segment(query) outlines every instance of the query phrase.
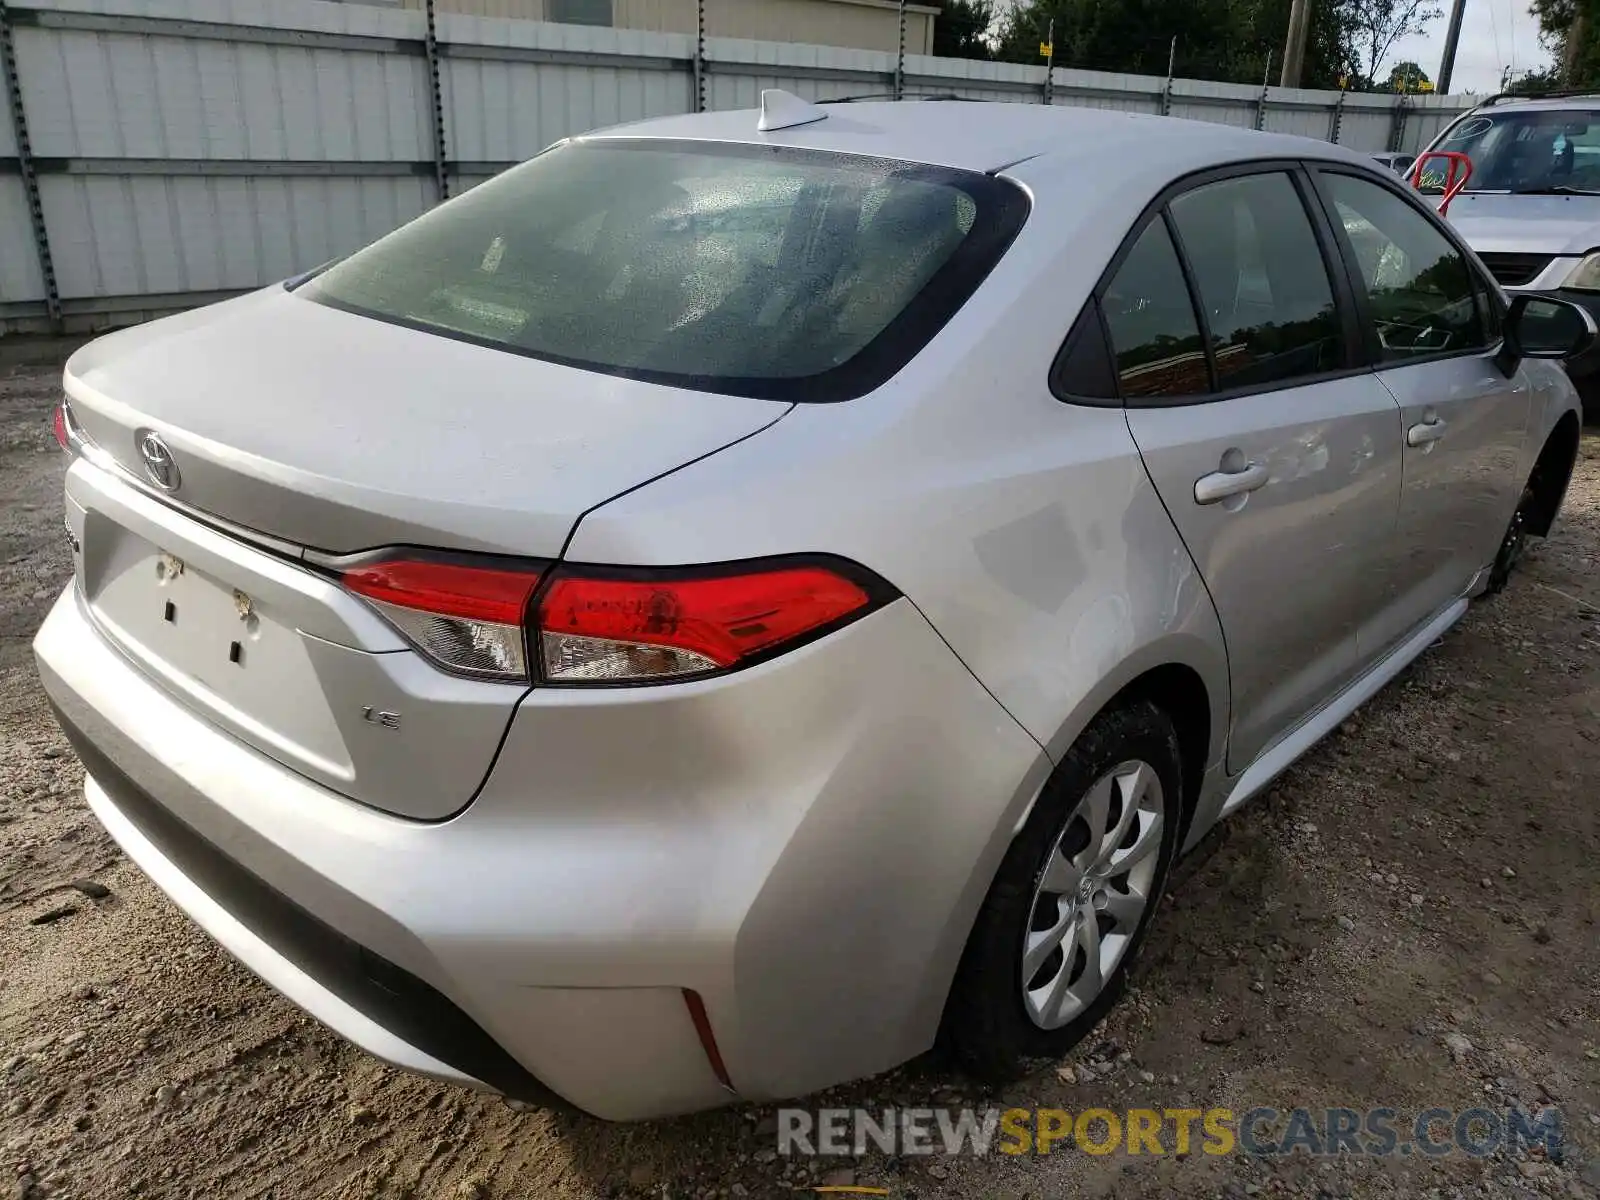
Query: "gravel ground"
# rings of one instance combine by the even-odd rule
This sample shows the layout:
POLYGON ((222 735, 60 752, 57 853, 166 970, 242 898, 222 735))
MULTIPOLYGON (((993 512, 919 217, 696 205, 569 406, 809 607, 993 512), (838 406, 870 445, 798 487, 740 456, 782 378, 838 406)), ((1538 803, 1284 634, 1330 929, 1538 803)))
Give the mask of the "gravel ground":
POLYGON ((896 1197, 1490 1197, 1600 1196, 1600 818, 1600 438, 1590 436, 1556 537, 1535 549, 1507 595, 1480 605, 1412 669, 1181 866, 1130 996, 1068 1063, 991 1096, 931 1061, 829 1094, 826 1104, 1018 1104, 1067 1108, 1317 1106, 1561 1107, 1566 1156, 1316 1161, 1205 1157, 884 1158, 795 1164, 774 1158, 769 1111, 737 1108, 673 1122, 624 1127, 530 1111, 389 1072, 300 1015, 211 944, 120 855, 81 802, 81 770, 52 722, 34 676, 28 641, 70 570, 57 495, 62 464, 48 429, 59 364, 0 367, 0 1197, 695 1197, 780 1196, 824 1182, 884 1186, 896 1197))

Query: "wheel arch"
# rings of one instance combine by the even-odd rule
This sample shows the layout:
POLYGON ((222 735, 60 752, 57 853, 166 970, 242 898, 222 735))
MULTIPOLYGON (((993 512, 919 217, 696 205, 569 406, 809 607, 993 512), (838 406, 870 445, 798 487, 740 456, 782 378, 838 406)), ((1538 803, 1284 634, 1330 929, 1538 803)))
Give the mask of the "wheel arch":
POLYGON ((1568 409, 1560 417, 1546 439, 1535 462, 1530 480, 1534 490, 1534 507, 1529 515, 1527 532, 1536 536, 1547 537, 1558 514, 1575 467, 1581 439, 1581 429, 1577 412, 1568 409))
POLYGON ((1179 846, 1183 845, 1200 799, 1207 770, 1213 761, 1212 740, 1214 719, 1211 694, 1199 672, 1189 665, 1173 662, 1146 670, 1122 688, 1105 706, 1105 710, 1140 701, 1151 703, 1166 714, 1173 724, 1178 738, 1183 782, 1182 822, 1179 835, 1179 846))
POLYGON ((1123 661, 1077 709, 1046 748, 1049 766, 1011 828, 1001 831, 1003 842, 975 892, 979 902, 960 920, 962 955, 949 974, 941 976, 943 1004, 939 1041, 948 1046, 960 1009, 951 1009, 961 962, 968 960, 981 902, 989 893, 1005 856, 1013 849, 1033 814, 1038 801, 1062 767, 1062 760, 1082 734, 1105 714, 1135 704, 1150 704, 1171 719, 1177 736, 1182 777, 1181 821, 1175 844, 1180 855, 1187 841, 1189 827, 1201 803, 1210 770, 1223 760, 1228 726, 1229 692, 1225 653, 1218 638, 1214 644, 1193 636, 1164 639, 1123 661))
MULTIPOLYGON (((1103 712, 1133 701, 1144 700, 1154 704, 1172 720, 1178 735, 1183 774, 1183 838, 1200 803, 1207 775, 1224 757, 1230 718, 1230 694, 1225 652, 1221 646, 1220 629, 1215 643, 1190 634, 1157 641, 1125 659, 1096 686, 1045 746, 1051 762, 1059 763, 1082 732, 1103 712)), ((1020 829, 1028 816, 1025 812, 1015 828, 1020 829)))

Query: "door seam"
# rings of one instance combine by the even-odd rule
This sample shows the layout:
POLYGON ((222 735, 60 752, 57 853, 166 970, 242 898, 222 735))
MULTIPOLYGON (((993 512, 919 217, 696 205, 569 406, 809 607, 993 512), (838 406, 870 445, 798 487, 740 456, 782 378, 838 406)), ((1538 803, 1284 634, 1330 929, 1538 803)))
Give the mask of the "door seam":
MULTIPOLYGON (((1178 523, 1168 506, 1167 501, 1153 477, 1143 451, 1132 428, 1127 406, 1123 407, 1124 422, 1147 483, 1168 519, 1169 525, 1188 559, 1195 576, 1205 594, 1222 641, 1223 655, 1227 676, 1228 693, 1226 699, 1227 722, 1220 760, 1226 773, 1233 730, 1234 714, 1232 700, 1233 683, 1231 654, 1228 643, 1228 634, 1212 591, 1203 571, 1199 567, 1178 523)), ((1205 764, 1208 771, 1215 764, 1205 764)))

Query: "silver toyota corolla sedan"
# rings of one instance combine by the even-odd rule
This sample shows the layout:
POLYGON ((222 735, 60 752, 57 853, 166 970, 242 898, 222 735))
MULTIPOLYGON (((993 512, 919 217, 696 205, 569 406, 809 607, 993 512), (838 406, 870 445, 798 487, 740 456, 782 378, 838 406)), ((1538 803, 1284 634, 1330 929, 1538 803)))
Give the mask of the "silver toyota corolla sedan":
POLYGON ((762 110, 664 119, 570 140, 312 275, 93 342, 68 363, 58 423, 76 575, 37 636, 38 669, 87 769, 86 800, 130 857, 216 940, 306 1010, 382 1060, 436 1078, 627 1120, 801 1093, 884 1070, 941 1042, 974 1074, 999 1077, 1072 1046, 1116 999, 1176 856, 1262 788, 1505 579, 1528 536, 1549 532, 1579 445, 1578 401, 1558 361, 1595 338, 1590 318, 1556 299, 1506 298, 1430 206, 1367 156, 1315 141, 1081 108, 913 103, 816 107, 774 92, 762 110))

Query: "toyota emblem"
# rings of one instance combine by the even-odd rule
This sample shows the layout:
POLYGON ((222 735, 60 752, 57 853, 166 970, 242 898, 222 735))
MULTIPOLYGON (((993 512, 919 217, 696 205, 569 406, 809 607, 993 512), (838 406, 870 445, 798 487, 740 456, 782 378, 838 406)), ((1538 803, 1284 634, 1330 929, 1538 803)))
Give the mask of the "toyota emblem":
POLYGON ((180 471, 170 450, 162 438, 154 431, 145 431, 139 435, 138 446, 147 476, 158 487, 167 492, 177 491, 181 482, 180 471))

